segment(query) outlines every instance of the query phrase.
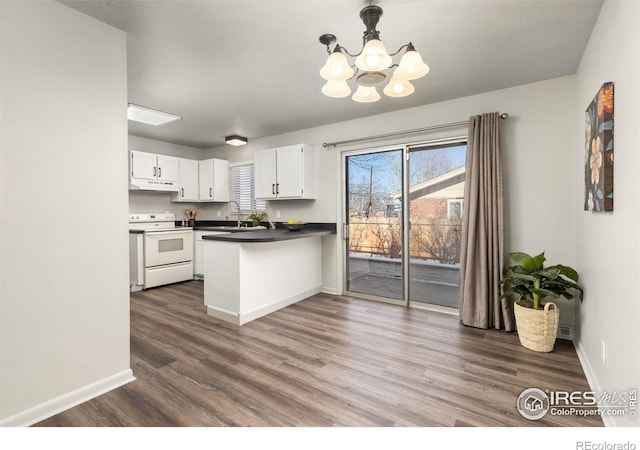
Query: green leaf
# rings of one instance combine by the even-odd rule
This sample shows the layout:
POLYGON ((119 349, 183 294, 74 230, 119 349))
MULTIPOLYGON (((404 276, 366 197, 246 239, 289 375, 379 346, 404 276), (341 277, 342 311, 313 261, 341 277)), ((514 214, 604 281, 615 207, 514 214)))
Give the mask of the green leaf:
POLYGON ((543 265, 546 260, 545 256, 543 251, 542 253, 533 257, 528 257, 523 260, 522 265, 525 269, 532 272, 534 271, 538 271, 543 269, 543 265))
POLYGON ((609 151, 613 150, 613 140, 610 140, 607 145, 605 151, 609 151))
POLYGON ((560 295, 550 290, 546 289, 532 289, 531 292, 535 294, 538 294, 541 298, 546 297, 558 298, 560 295))
POLYGON ((543 277, 551 279, 555 279, 559 276, 560 272, 561 271, 557 268, 549 268, 539 271, 539 275, 543 277))
POLYGON ((560 265, 553 266, 552 268, 557 268, 559 271, 560 275, 561 275, 570 279, 576 282, 579 280, 579 276, 576 270, 571 267, 562 265, 558 264, 560 265))
POLYGON ((521 262, 523 259, 527 258, 531 258, 530 255, 527 254, 522 252, 511 252, 510 255, 511 259, 517 262, 521 262))

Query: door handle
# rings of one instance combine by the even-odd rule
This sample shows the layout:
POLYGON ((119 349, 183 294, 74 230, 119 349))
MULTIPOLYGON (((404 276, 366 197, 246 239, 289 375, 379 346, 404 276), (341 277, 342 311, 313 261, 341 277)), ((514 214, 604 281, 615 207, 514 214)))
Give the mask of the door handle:
POLYGON ((212 198, 212 188, 210 188, 209 191, 210 198, 212 198))

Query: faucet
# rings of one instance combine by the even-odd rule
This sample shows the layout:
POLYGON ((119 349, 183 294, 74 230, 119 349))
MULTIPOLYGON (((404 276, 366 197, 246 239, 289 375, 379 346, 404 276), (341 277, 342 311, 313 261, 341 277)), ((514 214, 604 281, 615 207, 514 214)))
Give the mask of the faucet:
POLYGON ((240 228, 241 223, 240 214, 240 204, 236 201, 230 201, 230 203, 234 203, 236 205, 237 209, 237 228, 240 228))

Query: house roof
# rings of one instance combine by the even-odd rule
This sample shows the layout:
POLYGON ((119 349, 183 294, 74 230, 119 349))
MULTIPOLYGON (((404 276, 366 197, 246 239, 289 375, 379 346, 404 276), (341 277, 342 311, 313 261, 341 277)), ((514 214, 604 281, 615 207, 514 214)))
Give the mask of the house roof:
MULTIPOLYGON (((462 166, 423 182, 410 187, 410 201, 423 197, 428 198, 463 198, 464 194, 465 166, 462 166)), ((400 192, 393 195, 394 199, 402 199, 402 193, 400 192)))

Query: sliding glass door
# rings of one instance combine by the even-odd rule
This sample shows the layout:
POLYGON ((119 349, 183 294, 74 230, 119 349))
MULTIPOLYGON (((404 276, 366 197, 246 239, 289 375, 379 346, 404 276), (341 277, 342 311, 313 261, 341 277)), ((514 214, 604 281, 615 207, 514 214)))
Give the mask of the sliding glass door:
POLYGON ((403 167, 402 160, 403 148, 384 151, 361 153, 346 156, 344 160, 345 168, 346 189, 345 202, 346 206, 345 215, 348 232, 346 236, 346 290, 349 292, 390 299, 404 300, 402 250, 403 246, 402 207, 401 197, 402 193, 403 167))
POLYGON ((454 143, 453 144, 416 147, 409 149, 408 168, 409 200, 410 204, 408 218, 410 225, 409 239, 410 257, 408 267, 409 301, 454 308, 458 308, 460 248, 461 250, 461 225, 464 206, 464 195, 466 144, 454 143))
POLYGON ((424 305, 457 308, 458 304, 460 251, 461 247, 461 223, 464 210, 464 195, 466 144, 466 138, 457 138, 391 149, 345 153, 343 159, 345 182, 345 285, 347 293, 362 295, 415 306, 424 305))

